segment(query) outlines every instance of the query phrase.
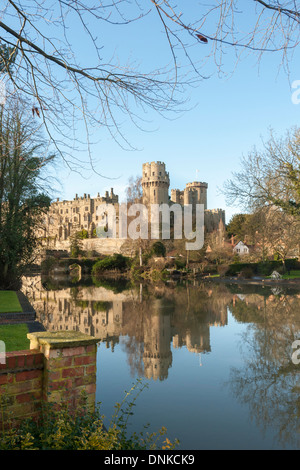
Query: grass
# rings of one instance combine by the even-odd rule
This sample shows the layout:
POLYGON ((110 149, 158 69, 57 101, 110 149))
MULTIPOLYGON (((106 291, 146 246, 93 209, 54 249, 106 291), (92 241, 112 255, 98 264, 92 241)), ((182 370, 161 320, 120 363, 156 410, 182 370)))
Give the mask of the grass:
POLYGON ((5 345, 5 351, 8 352, 12 351, 25 350, 30 348, 30 342, 27 337, 28 329, 27 324, 9 324, 7 325, 0 325, 0 341, 3 341, 5 345))
POLYGON ((300 270, 291 270, 289 274, 287 274, 287 273, 282 276, 283 279, 295 279, 300 278, 300 270))
POLYGON ((9 313, 22 312, 22 309, 17 296, 16 292, 12 291, 0 291, 0 313, 9 313))

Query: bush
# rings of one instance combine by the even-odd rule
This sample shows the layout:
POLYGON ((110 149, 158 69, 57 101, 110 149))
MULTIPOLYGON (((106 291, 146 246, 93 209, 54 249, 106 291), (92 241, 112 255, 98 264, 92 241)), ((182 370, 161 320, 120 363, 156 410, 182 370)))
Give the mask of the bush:
POLYGON ((238 276, 239 278, 250 279, 252 278, 254 274, 254 270, 249 266, 242 269, 238 276))
POLYGON ((162 242, 158 241, 152 245, 152 253, 154 256, 158 256, 165 257, 166 251, 165 245, 162 242))
POLYGON ((174 262, 176 269, 181 270, 179 269, 184 269, 186 266, 186 260, 180 259, 179 258, 174 260, 176 261, 174 262))
POLYGON ((128 420, 131 415, 135 400, 144 387, 137 389, 137 394, 131 403, 127 403, 127 399, 136 388, 135 385, 121 402, 116 404, 115 413, 112 418, 108 429, 104 428, 103 418, 100 414, 100 409, 96 407, 96 411, 91 411, 87 404, 86 398, 83 394, 81 405, 73 412, 65 402, 58 410, 56 405, 51 403, 44 403, 42 411, 43 418, 39 421, 26 417, 19 426, 11 423, 7 430, 3 431, 0 435, 0 450, 123 450, 174 449, 178 442, 171 443, 167 438, 162 442, 160 442, 167 431, 164 427, 156 433, 148 434, 144 437, 144 433, 128 435, 128 420))
POLYGON ((52 270, 57 264, 57 260, 54 256, 52 257, 48 257, 41 262, 41 273, 44 274, 49 274, 52 270))
POLYGON ((108 256, 96 262, 93 266, 92 271, 92 275, 95 276, 102 274, 104 271, 111 270, 118 270, 122 271, 128 268, 129 264, 129 258, 126 257, 120 254, 115 254, 112 256, 108 256))
POLYGON ((82 240, 84 239, 88 239, 89 237, 88 231, 84 229, 80 230, 82 231, 78 231, 76 235, 77 235, 78 239, 82 240))

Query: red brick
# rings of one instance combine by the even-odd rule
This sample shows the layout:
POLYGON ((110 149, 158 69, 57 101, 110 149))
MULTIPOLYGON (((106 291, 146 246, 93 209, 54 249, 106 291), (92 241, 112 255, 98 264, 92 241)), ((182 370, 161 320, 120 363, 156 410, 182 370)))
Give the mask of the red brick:
POLYGON ((43 354, 41 353, 36 353, 34 357, 34 361, 35 365, 39 365, 43 364, 43 354))
POLYGON ((34 365, 34 359, 35 359, 34 355, 27 355, 26 358, 26 366, 30 367, 34 365))
POLYGON ((16 359, 16 363, 17 367, 19 367, 20 368, 25 366, 25 357, 26 359, 25 355, 21 355, 23 356, 18 356, 16 359))
POLYGON ((6 360, 7 368, 12 369, 16 367, 16 357, 14 356, 8 356, 7 354, 6 360))
POLYGON ((61 379, 61 373, 58 369, 58 371, 54 371, 50 370, 48 376, 48 380, 51 381, 55 381, 61 379))
POLYGON ((55 369, 58 368, 68 367, 72 366, 73 358, 74 357, 64 357, 60 358, 51 358, 48 363, 48 368, 52 369, 55 368, 55 369))
POLYGON ((16 374, 16 381, 19 382, 28 380, 33 379, 39 377, 40 371, 38 370, 32 370, 30 371, 26 371, 20 372, 16 374))
POLYGON ((61 390, 65 391, 67 389, 72 387, 72 380, 68 379, 63 379, 65 380, 59 380, 54 382, 50 382, 48 386, 48 388, 50 392, 53 391, 61 390))
POLYGON ((74 357, 74 365, 85 365, 95 363, 95 357, 93 356, 77 356, 79 357, 74 357))
POLYGON ((7 384, 8 382, 8 374, 0 374, 0 385, 7 384))
POLYGON ((63 369, 62 372, 62 377, 76 377, 83 376, 84 374, 84 368, 82 367, 75 367, 77 368, 73 368, 63 369))
POLYGON ((91 385, 87 385, 85 388, 85 392, 88 394, 91 393, 95 393, 96 391, 96 384, 89 384, 91 385))
POLYGON ((20 394, 16 396, 16 399, 18 403, 22 403, 29 402, 32 400, 32 394, 30 393, 22 393, 24 394, 20 394))
POLYGON ((91 366, 87 366, 86 371, 87 374, 95 374, 96 372, 96 365, 89 365, 91 366))

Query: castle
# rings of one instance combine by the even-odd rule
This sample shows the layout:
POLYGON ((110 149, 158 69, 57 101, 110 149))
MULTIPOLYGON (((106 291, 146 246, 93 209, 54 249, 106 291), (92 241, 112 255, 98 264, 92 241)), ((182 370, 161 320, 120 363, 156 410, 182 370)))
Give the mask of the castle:
MULTIPOLYGON (((118 215, 119 200, 118 196, 114 194, 113 187, 110 192, 106 191, 105 196, 102 196, 98 193, 97 197, 91 198, 89 194, 85 194, 81 198, 76 194, 75 198, 71 201, 64 200, 60 201, 59 199, 51 204, 49 211, 45 217, 42 229, 38 234, 42 237, 54 240, 57 242, 67 241, 72 234, 82 230, 86 230, 88 238, 92 238, 96 236, 95 231, 98 225, 101 224, 101 216, 97 215, 97 207, 104 203, 113 205, 118 215)), ((165 163, 158 161, 159 162, 144 163, 142 167, 142 178, 143 204, 147 206, 151 204, 178 204, 182 206, 190 203, 194 208, 196 204, 203 204, 205 212, 204 217, 206 231, 211 232, 219 229, 221 223, 225 226, 225 211, 221 209, 207 209, 207 194, 208 184, 204 182, 199 182, 195 181, 187 184, 184 190, 175 189, 171 189, 171 195, 169 196, 170 181, 169 174, 166 170, 165 163)))
POLYGON ((171 195, 169 198, 169 193, 170 181, 169 174, 166 170, 165 163, 159 161, 158 162, 144 163, 142 173, 143 203, 147 205, 150 204, 178 204, 182 206, 190 204, 194 207, 198 204, 203 204, 205 212, 204 216, 205 224, 205 228, 208 233, 219 229, 220 224, 225 225, 225 210, 221 209, 207 209, 207 194, 208 184, 205 182, 195 182, 187 183, 184 190, 175 189, 171 189, 171 195))

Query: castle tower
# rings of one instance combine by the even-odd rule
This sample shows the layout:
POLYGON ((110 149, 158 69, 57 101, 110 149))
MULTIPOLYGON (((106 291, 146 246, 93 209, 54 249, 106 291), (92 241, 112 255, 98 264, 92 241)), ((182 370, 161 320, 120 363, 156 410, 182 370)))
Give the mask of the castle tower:
POLYGON ((161 162, 153 162, 149 163, 144 163, 143 166, 142 178, 143 198, 143 202, 145 205, 152 204, 161 204, 169 202, 169 194, 168 196, 170 182, 169 177, 169 173, 165 169, 165 164, 161 162))
POLYGON ((193 183, 188 183, 186 184, 185 193, 186 193, 184 199, 188 202, 183 202, 186 204, 190 203, 199 204, 203 204, 206 211, 207 207, 207 192, 208 184, 204 182, 191 182, 193 183))

